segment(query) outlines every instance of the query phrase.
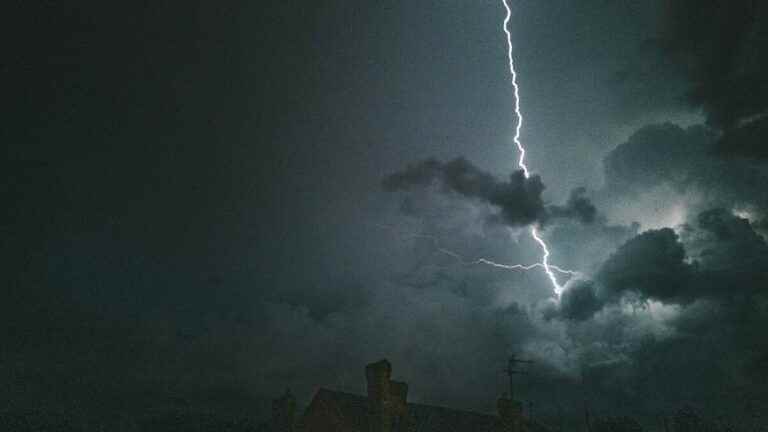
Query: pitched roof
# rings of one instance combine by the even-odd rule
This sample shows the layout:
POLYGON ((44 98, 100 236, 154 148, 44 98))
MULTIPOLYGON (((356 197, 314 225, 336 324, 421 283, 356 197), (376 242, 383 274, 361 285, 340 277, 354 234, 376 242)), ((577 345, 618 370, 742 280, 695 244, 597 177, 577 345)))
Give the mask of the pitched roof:
MULTIPOLYGON (((500 420, 497 416, 416 403, 408 403, 408 418, 393 427, 394 432, 462 432, 466 431, 479 432, 494 432, 503 430, 500 420)), ((369 431, 369 423, 368 399, 364 396, 325 389, 320 389, 316 394, 309 409, 315 404, 324 406, 327 410, 332 410, 331 414, 348 428, 359 431, 369 431)), ((530 429, 536 431, 544 430, 540 426, 527 422, 530 429)))

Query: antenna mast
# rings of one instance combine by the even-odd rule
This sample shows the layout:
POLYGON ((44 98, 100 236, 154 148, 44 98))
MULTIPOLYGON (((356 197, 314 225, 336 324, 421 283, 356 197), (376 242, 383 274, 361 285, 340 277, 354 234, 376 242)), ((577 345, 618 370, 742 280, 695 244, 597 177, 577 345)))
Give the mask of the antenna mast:
POLYGON ((527 374, 527 372, 520 370, 515 369, 517 364, 529 364, 534 363, 533 361, 520 359, 513 355, 509 358, 507 366, 505 372, 509 377, 509 394, 510 400, 514 401, 515 399, 514 388, 513 375, 520 374, 527 374))

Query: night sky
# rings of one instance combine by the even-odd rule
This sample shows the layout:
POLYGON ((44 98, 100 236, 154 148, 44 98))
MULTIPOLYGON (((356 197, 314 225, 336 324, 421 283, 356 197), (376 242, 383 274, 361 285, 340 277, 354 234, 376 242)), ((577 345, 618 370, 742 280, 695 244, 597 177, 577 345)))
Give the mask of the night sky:
POLYGON ((491 413, 507 382, 502 370, 510 354, 534 360, 516 393, 543 418, 578 422, 586 405, 597 414, 634 416, 651 425, 682 406, 758 424, 768 423, 768 196, 768 4, 757 1, 697 1, 513 0, 510 24, 524 121, 522 132, 531 178, 516 170, 514 97, 507 64, 502 1, 416 1, 390 2, 12 2, 0 16, 6 34, 0 68, 2 123, 0 246, 3 279, 0 306, 0 411, 66 412, 107 425, 125 425, 148 412, 175 409, 268 419, 270 399, 290 388, 304 405, 320 386, 364 394, 364 364, 387 357, 396 378, 410 383, 409 400, 491 413), (565 288, 559 300, 543 270, 515 271, 468 263, 481 257, 505 264, 541 262, 541 250, 528 233, 535 224, 551 250, 550 262, 579 275, 557 274, 565 288))

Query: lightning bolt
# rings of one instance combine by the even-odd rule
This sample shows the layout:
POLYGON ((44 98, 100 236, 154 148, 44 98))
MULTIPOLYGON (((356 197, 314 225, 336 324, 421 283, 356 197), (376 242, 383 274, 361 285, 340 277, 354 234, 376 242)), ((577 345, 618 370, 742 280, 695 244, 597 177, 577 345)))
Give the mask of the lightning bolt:
MULTIPOLYGON (((550 269, 562 274, 572 276, 570 277, 579 276, 580 272, 564 269, 553 264, 541 262, 527 265, 519 264, 505 264, 494 261, 487 258, 478 258, 473 260, 469 260, 457 253, 442 246, 436 236, 420 233, 404 233, 399 231, 396 227, 388 225, 375 224, 376 227, 383 229, 390 230, 406 237, 427 239, 431 242, 433 247, 436 252, 453 258, 460 264, 464 266, 486 265, 492 267, 508 270, 519 271, 527 271, 539 268, 546 269, 545 264, 550 269)), ((543 258, 546 262, 547 257, 543 258)), ((553 282, 558 283, 555 279, 553 282)))
MULTIPOLYGON (((546 243, 539 233, 539 226, 535 224, 530 227, 530 235, 540 247, 542 251, 542 261, 528 265, 516 264, 502 264, 486 258, 480 258, 469 261, 457 253, 442 247, 436 237, 425 234, 412 234, 408 236, 430 239, 436 251, 454 258, 462 265, 469 266, 480 264, 502 269, 526 271, 541 268, 547 275, 553 287, 555 295, 559 299, 564 289, 557 280, 555 272, 572 276, 580 276, 579 272, 561 268, 549 262, 550 252, 546 243)), ((530 178, 530 172, 525 162, 526 150, 520 140, 523 118, 520 105, 519 87, 517 81, 517 73, 514 65, 513 48, 509 26, 509 22, 511 18, 511 10, 506 0, 501 1, 507 13, 503 22, 503 30, 506 35, 508 64, 514 93, 514 112, 517 119, 513 139, 519 153, 518 166, 523 172, 526 179, 530 178)), ((380 228, 393 229, 392 227, 379 225, 380 228)))
MULTIPOLYGON (((511 18, 511 10, 506 0, 501 0, 506 11, 506 16, 503 22, 503 30, 506 35, 508 64, 514 93, 515 101, 514 110, 517 120, 513 140, 519 152, 518 166, 523 172, 526 179, 530 176, 529 170, 525 163, 525 157, 526 151, 520 140, 523 118, 520 107, 520 102, 519 87, 517 81, 517 73, 514 66, 513 49, 511 34, 508 27, 509 22, 511 18)), ((552 269, 558 268, 548 263, 550 253, 546 243, 539 235, 537 225, 532 225, 530 233, 533 238, 540 246, 543 252, 542 261, 538 264, 542 267, 552 283, 555 293, 559 299, 564 287, 559 284, 552 269)))
MULTIPOLYGON (((525 157, 526 151, 521 142, 520 137, 523 119, 520 107, 519 87, 517 83, 517 74, 514 66, 513 51, 513 46, 511 40, 511 34, 508 28, 508 24, 511 18, 511 10, 506 0, 502 0, 506 12, 506 16, 503 22, 503 30, 506 35, 508 63, 509 69, 511 76, 515 99, 514 111, 517 119, 513 141, 516 145, 519 153, 518 167, 523 170, 525 178, 529 178, 530 174, 525 162, 525 157)), ((537 237, 534 233, 535 239, 537 237)))

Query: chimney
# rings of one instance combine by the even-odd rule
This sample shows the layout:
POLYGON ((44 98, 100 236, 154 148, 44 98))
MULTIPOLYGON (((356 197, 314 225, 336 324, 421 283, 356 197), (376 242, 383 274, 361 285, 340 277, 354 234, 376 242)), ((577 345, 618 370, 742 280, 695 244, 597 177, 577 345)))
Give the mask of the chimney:
POLYGON ((389 395, 390 397, 389 412, 392 417, 392 424, 394 429, 397 429, 404 419, 408 419, 408 384, 401 381, 389 381, 389 395))
POLYGON ((367 390, 369 406, 370 432, 391 432, 393 428, 407 413, 407 397, 408 387, 406 383, 390 380, 391 374, 391 365, 386 359, 366 365, 367 390))
POLYGON ((272 401, 272 418, 273 430, 281 432, 292 432, 294 424, 294 417, 296 405, 296 401, 289 388, 284 395, 272 401))
POLYGON ((390 386, 391 365, 386 359, 366 365, 367 390, 369 406, 370 432, 391 432, 392 420, 389 412, 390 386))
POLYGON ((390 411, 396 421, 400 418, 405 417, 407 413, 407 400, 408 386, 406 382, 390 381, 390 411))

